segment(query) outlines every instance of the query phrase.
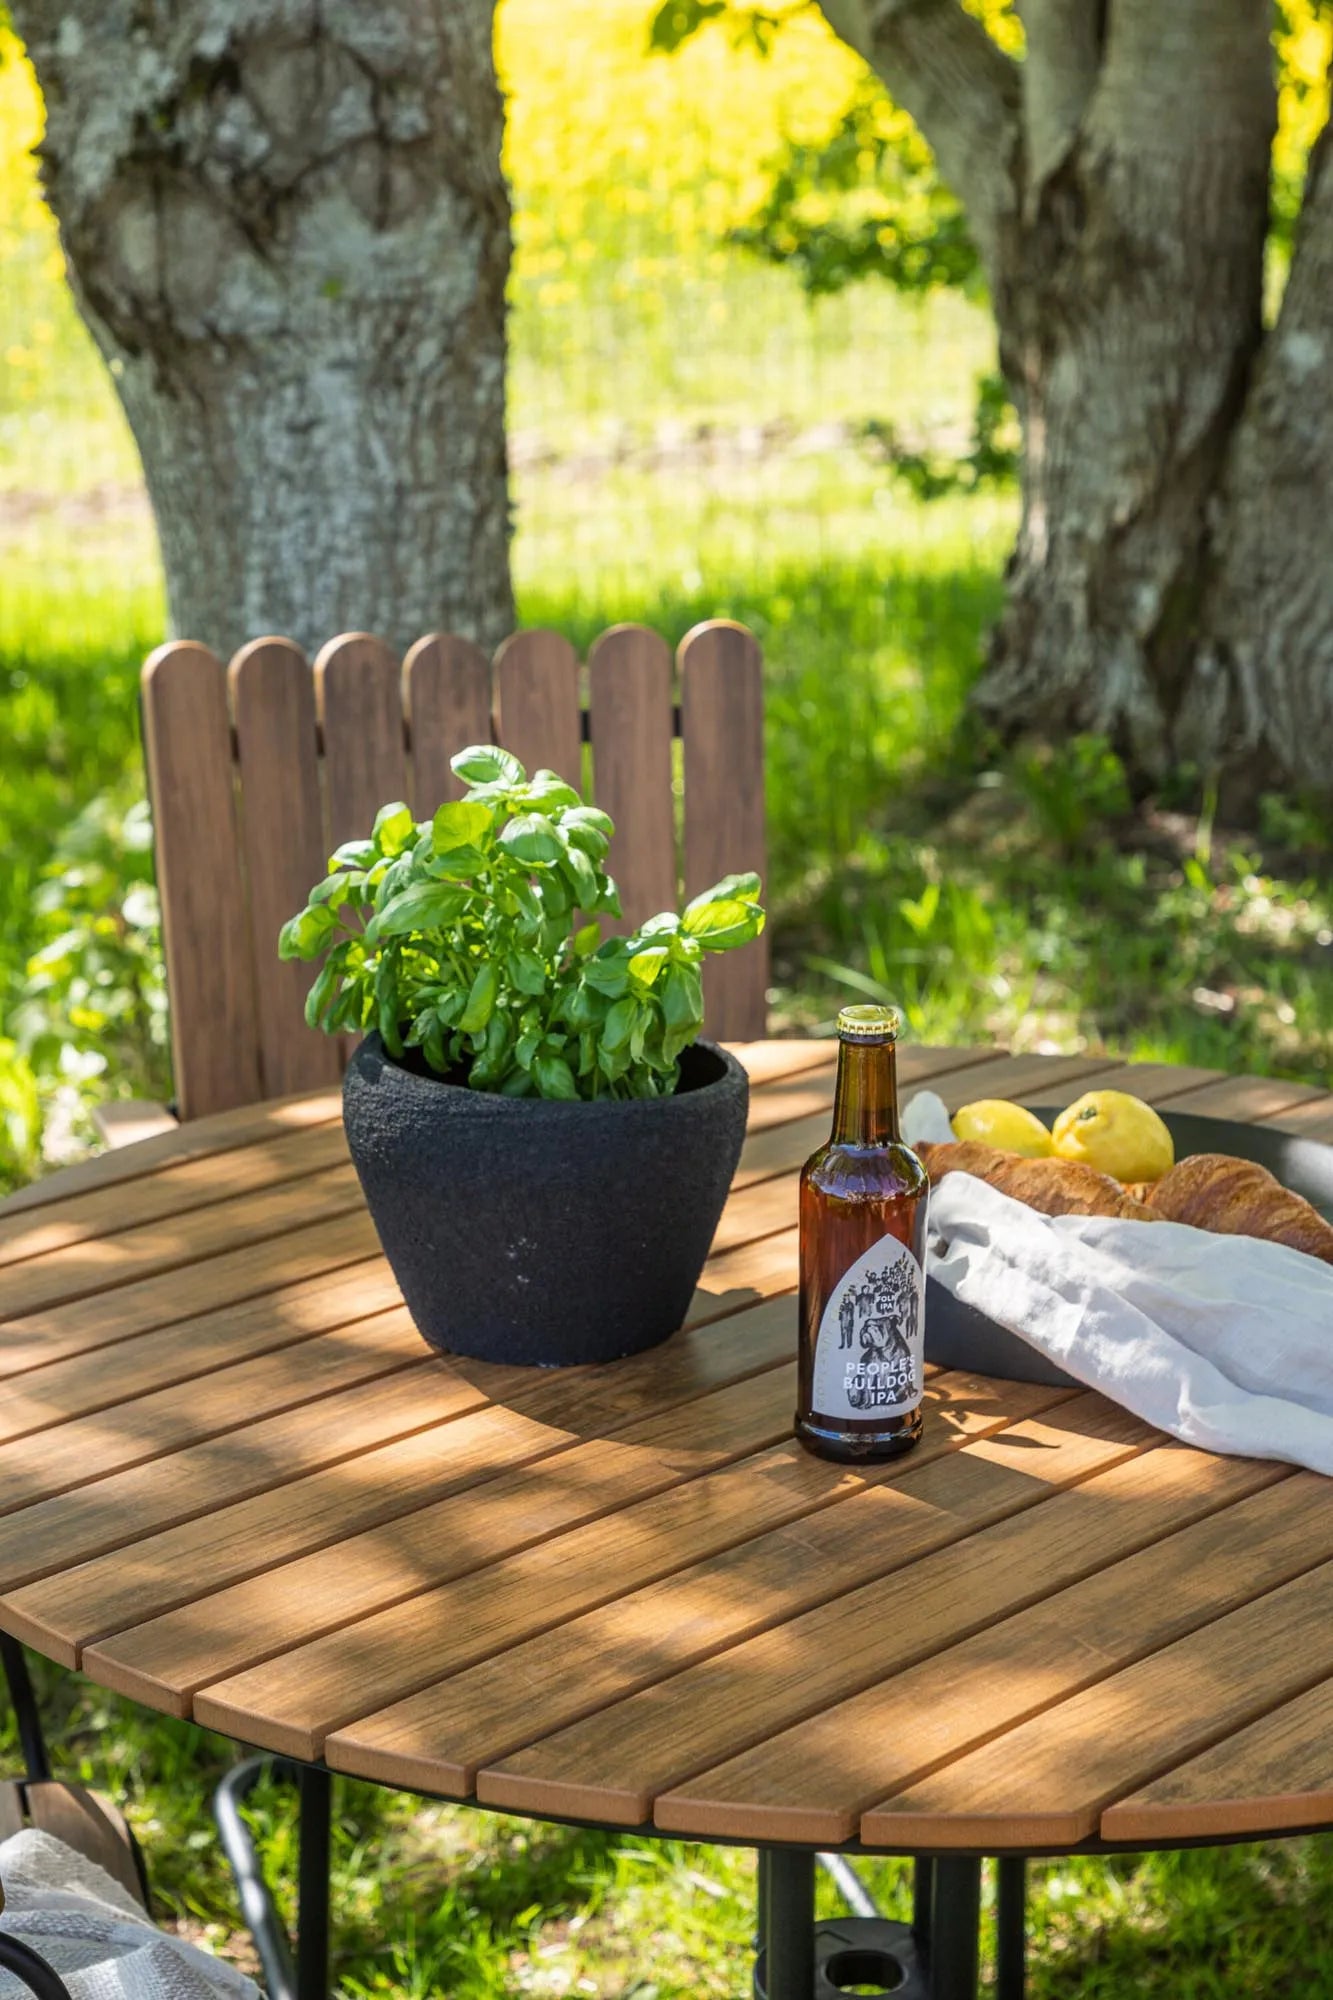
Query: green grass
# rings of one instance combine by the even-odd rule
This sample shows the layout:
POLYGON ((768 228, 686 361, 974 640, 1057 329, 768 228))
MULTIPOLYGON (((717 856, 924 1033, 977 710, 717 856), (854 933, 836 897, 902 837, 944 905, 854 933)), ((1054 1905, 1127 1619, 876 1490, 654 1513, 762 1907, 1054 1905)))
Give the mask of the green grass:
MULTIPOLYGON (((869 419, 940 440, 958 436, 990 348, 985 316, 951 298, 911 306, 870 288, 810 308, 786 273, 750 264, 722 240, 762 194, 762 163, 787 133, 829 126, 855 81, 855 61, 806 13, 768 64, 712 33, 670 63, 645 59, 645 0, 503 0, 500 32, 517 203, 510 392, 518 523, 515 570, 522 614, 586 642, 609 622, 637 617, 676 638, 702 616, 730 614, 753 624, 765 646, 776 1028, 821 1026, 849 992, 889 990, 905 1004, 913 1033, 938 1040, 1001 1037, 1027 1049, 1094 1049, 1327 1080, 1333 1048, 1333 925, 1320 821, 1293 802, 1271 801, 1254 828, 1214 829, 1197 786, 1134 808, 1097 744, 1056 759, 998 754, 965 719, 1016 511, 1011 495, 914 504, 856 441, 869 419)), ((137 785, 136 666, 163 630, 161 581, 135 456, 108 380, 72 307, 26 153, 39 123, 30 79, 9 43, 0 70, 0 961, 0 1038, 14 1024, 28 956, 65 918, 34 909, 34 890, 76 813, 98 792, 137 785)), ((337 1789, 338 1988, 349 1994, 681 1996, 734 1996, 747 1989, 753 1863, 738 1851, 576 1833, 399 1797, 346 1781, 337 1789)), ((1313 1839, 1213 1853, 1057 1863, 1036 1873, 1033 2000, 1292 2000, 1333 1987, 1333 1842, 1313 1839)), ((242 1960, 247 1952, 206 1809, 230 1746, 45 1669, 40 1676, 62 1767, 124 1798, 145 1846, 165 1917, 242 1960)), ((255 1816, 273 1872, 290 1879, 295 1850, 290 1800, 278 1788, 257 1797, 255 1816)), ((889 1861, 866 1869, 886 1908, 903 1908, 905 1871, 889 1861)), ((129 1089, 151 1081, 151 1053, 95 1084, 129 1089)), ((0 1039, 0 1184, 6 1175, 6 1055, 0 1039)), ((110 958, 123 913, 106 910, 110 958)), ((70 1028, 68 994, 51 1019, 70 1028)))

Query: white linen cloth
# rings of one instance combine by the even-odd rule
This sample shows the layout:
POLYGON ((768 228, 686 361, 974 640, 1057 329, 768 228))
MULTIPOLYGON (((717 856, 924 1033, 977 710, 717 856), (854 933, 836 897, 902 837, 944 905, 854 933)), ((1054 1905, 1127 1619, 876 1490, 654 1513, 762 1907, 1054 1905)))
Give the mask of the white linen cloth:
MULTIPOLYGON (((1016 1333, 1072 1375, 1175 1437, 1216 1452, 1285 1460, 1333 1475, 1333 1266, 1282 1245, 1247 1237, 1217 1235, 1173 1222, 1144 1223, 1107 1217, 1044 1216, 972 1176, 955 1172, 931 1192, 927 1271, 950 1293, 1016 1333)), ((906 1107, 903 1125, 909 1143, 946 1137, 948 1114, 934 1093, 920 1092, 906 1107)))
MULTIPOLYGON (((35 1950, 62 1977, 74 2000, 261 2000, 259 1988, 249 1978, 180 1938, 158 1929, 123 1887, 95 1863, 47 1832, 28 1828, 0 1843, 0 1884, 5 1892, 0 1928, 35 1950)), ((28 1991, 14 1975, 0 1971, 0 1995, 28 2000, 28 1991)))

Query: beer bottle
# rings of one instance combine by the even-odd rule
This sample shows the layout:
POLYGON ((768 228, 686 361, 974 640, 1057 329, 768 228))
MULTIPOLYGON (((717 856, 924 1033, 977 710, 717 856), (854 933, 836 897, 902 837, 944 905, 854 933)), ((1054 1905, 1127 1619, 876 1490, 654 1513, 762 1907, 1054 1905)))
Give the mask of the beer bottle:
POLYGON ((800 1181, 800 1306, 797 1435, 808 1450, 838 1460, 881 1460, 905 1452, 920 1438, 923 1363, 924 1255, 928 1181, 920 1160, 900 1139, 896 1081, 897 1012, 887 1006, 846 1007, 838 1016, 839 1053, 832 1136, 806 1163, 800 1181))

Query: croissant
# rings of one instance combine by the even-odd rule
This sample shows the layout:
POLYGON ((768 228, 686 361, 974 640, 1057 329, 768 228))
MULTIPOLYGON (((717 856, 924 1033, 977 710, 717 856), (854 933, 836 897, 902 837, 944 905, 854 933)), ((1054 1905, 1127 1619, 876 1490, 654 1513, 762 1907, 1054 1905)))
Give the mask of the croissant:
POLYGON ((1240 1234, 1278 1242, 1333 1264, 1333 1227, 1308 1201, 1284 1187, 1268 1170, 1257 1163, 1222 1154, 1197 1154, 1180 1161, 1157 1183, 1147 1198, 1152 1211, 1164 1218, 1225 1234, 1240 1234))
POLYGON ((976 1142, 946 1143, 922 1143, 917 1150, 933 1184, 952 1172, 969 1173, 1044 1214, 1104 1215, 1144 1221, 1161 1219, 1152 1208, 1128 1195, 1116 1180, 1084 1164, 1049 1158, 1024 1158, 976 1142))

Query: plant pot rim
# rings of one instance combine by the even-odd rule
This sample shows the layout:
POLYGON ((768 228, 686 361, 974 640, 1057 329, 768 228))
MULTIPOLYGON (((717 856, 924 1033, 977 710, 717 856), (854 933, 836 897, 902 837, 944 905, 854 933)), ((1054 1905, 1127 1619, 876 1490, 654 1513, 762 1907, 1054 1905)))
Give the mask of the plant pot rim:
POLYGON ((356 1057, 379 1058, 401 1087, 425 1093, 441 1093, 452 1117, 471 1115, 481 1119, 583 1118, 596 1117, 609 1123, 644 1115, 687 1115, 690 1104, 726 1086, 748 1088, 748 1073, 730 1050, 702 1035, 682 1053, 682 1060, 696 1050, 714 1058, 721 1065, 719 1074, 692 1088, 661 1097, 583 1100, 505 1097, 496 1092, 480 1091, 409 1066, 389 1054, 377 1029, 369 1031, 358 1048, 356 1057))

